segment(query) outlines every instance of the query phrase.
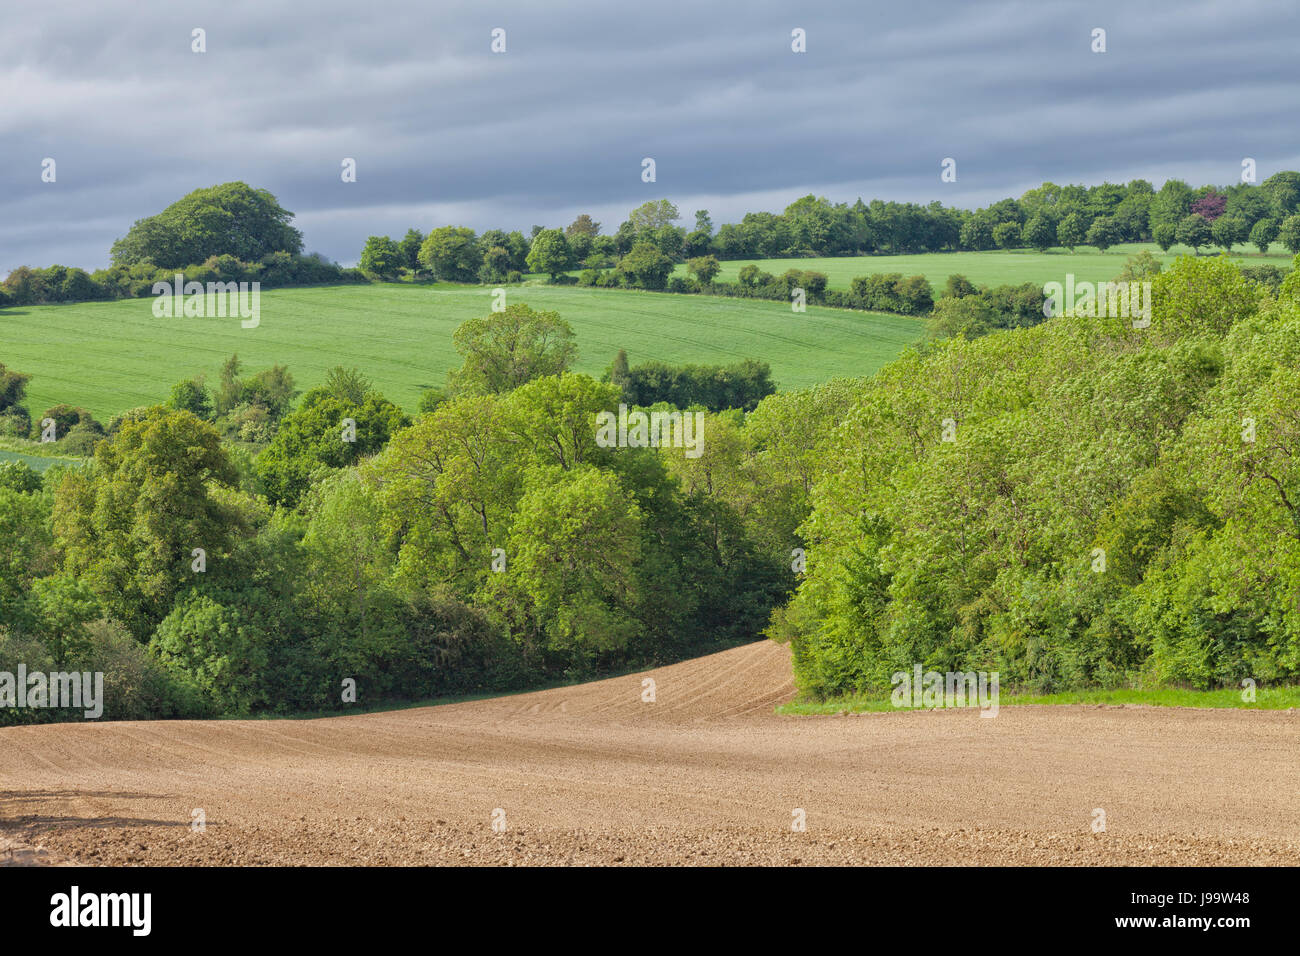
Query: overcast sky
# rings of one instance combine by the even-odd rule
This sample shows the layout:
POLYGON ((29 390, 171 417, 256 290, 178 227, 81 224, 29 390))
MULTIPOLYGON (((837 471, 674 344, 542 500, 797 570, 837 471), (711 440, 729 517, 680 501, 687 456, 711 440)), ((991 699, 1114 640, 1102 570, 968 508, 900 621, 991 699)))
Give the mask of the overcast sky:
POLYGON ((944 0, 810 2, 566 0, 443 2, 99 0, 6 4, 0 39, 0 276, 19 264, 107 266, 111 242, 191 189, 237 179, 269 190, 295 215, 308 249, 352 265, 367 235, 452 224, 482 229, 564 225, 587 211, 610 233, 644 199, 669 197, 689 220, 703 206, 720 224, 759 208, 776 211, 808 191, 849 203, 860 196, 976 207, 1039 184, 1183 178, 1195 185, 1238 181, 1243 156, 1257 159, 1260 181, 1279 169, 1300 169, 1300 4, 1267 0, 1081 2, 944 0), (342 183, 339 164, 345 156, 357 160, 357 182, 342 183), (957 183, 940 182, 940 161, 957 159, 957 183), (657 183, 641 182, 642 158, 656 159, 657 183), (195 27, 206 29, 207 53, 190 52, 195 27), (490 52, 492 29, 506 30, 506 53, 490 52), (1107 53, 1092 53, 1092 30, 1106 29, 1107 53), (807 53, 791 52, 794 28, 806 30, 807 53), (41 182, 44 158, 56 160, 57 182, 41 182))

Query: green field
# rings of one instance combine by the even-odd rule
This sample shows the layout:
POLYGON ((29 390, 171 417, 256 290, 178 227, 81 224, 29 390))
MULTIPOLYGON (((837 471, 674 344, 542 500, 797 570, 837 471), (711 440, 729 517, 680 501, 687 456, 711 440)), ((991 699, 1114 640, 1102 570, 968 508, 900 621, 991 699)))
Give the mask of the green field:
MULTIPOLYGON (((56 306, 19 307, 0 312, 0 362, 30 375, 26 404, 34 417, 58 402, 86 407, 103 423, 123 409, 165 401, 174 383, 204 371, 213 383, 223 361, 236 352, 250 372, 279 362, 288 366, 302 390, 322 382, 328 368, 340 364, 361 368, 387 397, 412 412, 423 389, 444 385, 447 370, 461 365, 451 335, 459 323, 491 311, 491 290, 477 286, 376 284, 263 291, 258 329, 242 329, 238 318, 154 318, 151 298, 56 306)), ((923 321, 900 316, 814 307, 798 315, 782 302, 528 284, 507 288, 508 301, 556 311, 574 327, 579 351, 577 370, 600 375, 622 347, 633 364, 648 361, 712 364, 753 358, 769 362, 780 388, 803 387, 836 377, 869 375, 924 335, 923 321)))
POLYGON ((32 455, 0 449, 0 462, 15 461, 24 463, 36 471, 44 471, 55 464, 72 463, 80 460, 69 457, 49 457, 32 455))
POLYGON ((10 437, 0 437, 0 464, 12 461, 21 462, 38 471, 44 471, 56 464, 75 464, 85 460, 59 452, 54 445, 10 437))
MULTIPOLYGON (((938 253, 912 255, 829 258, 737 260, 723 262, 719 280, 735 282, 742 266, 753 264, 776 276, 790 269, 819 271, 828 276, 830 288, 848 289, 853 278, 870 274, 899 273, 906 275, 924 275, 939 292, 950 274, 962 274, 978 285, 996 285, 1064 281, 1065 273, 1073 273, 1079 281, 1106 281, 1117 277, 1129 256, 1140 251, 1149 251, 1168 266, 1180 255, 1192 253, 1190 248, 1175 246, 1166 255, 1153 243, 1133 243, 1113 247, 1103 254, 1090 247, 1078 247, 1073 254, 1062 248, 1041 253, 1031 250, 938 253)), ((1259 255, 1255 247, 1238 246, 1232 260, 1240 264, 1270 264, 1290 268, 1293 258, 1281 245, 1274 243, 1267 257, 1259 255)), ((677 274, 686 275, 685 265, 677 266, 677 274)))

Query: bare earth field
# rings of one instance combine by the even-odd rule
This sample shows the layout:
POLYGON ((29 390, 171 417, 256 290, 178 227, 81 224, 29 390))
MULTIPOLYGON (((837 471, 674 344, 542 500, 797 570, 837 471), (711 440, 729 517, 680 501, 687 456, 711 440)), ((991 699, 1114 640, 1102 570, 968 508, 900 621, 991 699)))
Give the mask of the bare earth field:
POLYGON ((972 710, 882 713, 835 717, 779 717, 772 708, 793 695, 788 650, 763 642, 638 675, 548 691, 430 708, 312 720, 70 724, 0 729, 0 862, 187 865, 332 864, 1081 864, 1300 864, 1300 713, 1113 707, 1005 707, 991 720, 972 710), (655 679, 656 703, 641 702, 643 677, 655 679), (195 807, 206 811, 206 833, 190 829, 195 807), (1092 832, 1093 809, 1105 810, 1106 832, 1092 832), (806 813, 806 832, 791 832, 792 812, 806 813), (492 815, 504 809, 506 832, 492 832, 492 815))

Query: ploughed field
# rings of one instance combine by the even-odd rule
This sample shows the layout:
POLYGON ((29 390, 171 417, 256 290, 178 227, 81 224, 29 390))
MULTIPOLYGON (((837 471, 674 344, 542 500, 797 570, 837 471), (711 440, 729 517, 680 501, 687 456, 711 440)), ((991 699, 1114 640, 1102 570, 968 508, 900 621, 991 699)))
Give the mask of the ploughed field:
POLYGON ((996 719, 981 718, 977 709, 875 713, 835 717, 782 717, 773 708, 793 695, 788 650, 761 642, 649 672, 547 691, 435 707, 311 720, 83 723, 0 728, 0 861, 18 862, 187 865, 194 864, 1300 864, 1300 765, 1294 760, 1300 713, 1082 706, 1001 708, 996 719), (204 833, 191 828, 196 808, 207 817, 204 833), (1105 832, 1093 832, 1096 809, 1105 811, 1105 832), (654 702, 644 701, 646 677, 654 681, 654 702), (807 830, 791 830, 800 810, 807 830))

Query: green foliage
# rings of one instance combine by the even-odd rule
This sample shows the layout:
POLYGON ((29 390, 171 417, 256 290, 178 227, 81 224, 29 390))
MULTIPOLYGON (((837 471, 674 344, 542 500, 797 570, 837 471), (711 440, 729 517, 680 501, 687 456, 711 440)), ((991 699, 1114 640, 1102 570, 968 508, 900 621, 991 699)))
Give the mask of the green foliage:
MULTIPOLYGON (((721 270, 721 266, 716 257, 712 255, 689 258, 686 263, 687 270, 702 283, 707 284, 711 283, 721 270)), ((822 289, 826 286, 823 280, 822 289)))
POLYGON ((662 290, 674 265, 673 259, 661 251, 655 244, 645 241, 637 241, 619 262, 617 270, 631 278, 633 284, 649 290, 662 290))
POLYGON ((23 400, 30 376, 6 368, 4 364, 0 362, 0 413, 20 404, 23 400))
POLYGON ((168 404, 171 408, 188 411, 197 417, 205 419, 210 418, 213 412, 213 407, 211 397, 201 378, 194 378, 177 383, 172 389, 168 404))
POLYGON ((1256 221, 1249 233, 1249 242, 1257 247, 1261 254, 1267 254, 1271 244, 1278 236, 1280 226, 1276 220, 1269 218, 1264 218, 1256 221))
POLYGON ((1056 242, 1056 230, 1052 222, 1046 215, 1039 213, 1033 217, 1026 223, 1021 237, 1023 242, 1040 252, 1044 252, 1056 242))
POLYGON ((309 390, 295 411, 285 417, 271 442, 256 459, 256 472, 268 499, 274 503, 294 508, 308 488, 314 472, 320 469, 343 468, 379 451, 397 431, 409 423, 400 409, 376 392, 366 391, 362 402, 334 394, 326 388, 309 390))
POLYGON ((1287 250, 1293 254, 1300 254, 1300 214, 1293 214, 1282 220, 1277 237, 1287 250))
POLYGON ((1086 237, 1085 222, 1082 216, 1076 211, 1062 218, 1057 227, 1057 243, 1073 252, 1075 247, 1083 243, 1086 237))
POLYGON ((419 265, 419 251, 425 238, 424 234, 417 229, 410 228, 399 243, 399 248, 401 256, 401 265, 412 272, 418 271, 419 265))
MULTIPOLYGON (((950 340, 898 360, 865 385, 812 477, 810 513, 797 532, 808 542, 808 572, 791 604, 775 615, 769 633, 792 644, 797 682, 811 696, 882 692, 891 674, 919 663, 929 670, 999 670, 1004 685, 1042 689, 1141 682, 1233 686, 1246 676, 1265 683, 1300 676, 1300 617, 1294 597, 1300 584, 1300 521, 1294 491, 1300 484, 1293 448, 1300 437, 1300 311, 1282 295, 1277 302, 1225 259, 1183 258, 1154 278, 1152 328, 1141 330, 1112 319, 1064 316, 1012 334, 950 340)), ((971 298, 943 299, 952 309, 971 298)))
POLYGON ((1185 217, 1179 222, 1176 233, 1178 242, 1191 247, 1195 252, 1202 246, 1210 244, 1213 238, 1211 225, 1205 218, 1198 214, 1193 213, 1185 217))
MULTIPOLYGON (((395 278, 402 268, 408 267, 408 255, 399 244, 387 236, 369 236, 366 241, 359 260, 359 267, 367 274, 386 279, 395 278)), ((412 238, 408 232, 408 240, 412 238)))
POLYGON ((466 227, 445 226, 432 230, 422 243, 418 255, 419 262, 432 272, 436 278, 460 282, 471 282, 475 280, 478 270, 482 263, 482 255, 473 230, 466 227))
POLYGON ((253 189, 240 181, 192 191, 157 215, 136 222, 126 236, 113 243, 112 257, 115 264, 128 265, 147 263, 167 270, 203 262, 213 256, 230 255, 245 261, 254 261, 277 251, 297 255, 302 249, 302 234, 290 225, 293 215, 281 207, 273 195, 264 189, 253 189))
POLYGON ((1153 318, 1157 328, 1170 336, 1223 335, 1235 322, 1253 315, 1257 310, 1265 294, 1257 284, 1248 279, 1224 256, 1201 260, 1191 257, 1180 257, 1172 268, 1156 277, 1152 285, 1153 305, 1153 318))
POLYGON ((743 360, 728 366, 672 366, 659 362, 644 363, 627 370, 625 353, 621 353, 625 367, 616 381, 612 373, 610 381, 620 385, 624 399, 628 404, 648 407, 664 402, 682 409, 699 406, 715 412, 733 408, 751 411, 767 396, 776 391, 768 364, 754 360, 743 360))
POLYGON ((349 369, 337 364, 327 372, 324 388, 329 394, 338 399, 360 405, 373 390, 373 385, 355 366, 349 369))
POLYGON ((450 390, 456 394, 478 394, 508 392, 540 376, 562 374, 576 360, 577 350, 572 329, 555 311, 535 311, 524 303, 514 303, 499 312, 464 322, 455 331, 453 341, 457 350, 465 358, 462 367, 449 374, 450 390))
POLYGON ((526 260, 529 269, 534 272, 549 274, 552 279, 572 266, 574 257, 564 233, 558 229, 541 230, 534 238, 526 260))
POLYGON ((193 583, 192 550, 202 547, 211 563, 228 553, 240 531, 240 519, 228 494, 237 477, 214 429, 190 413, 158 406, 148 410, 144 417, 123 424, 115 436, 97 445, 93 472, 67 472, 59 485, 53 511, 53 526, 66 571, 86 584, 112 616, 142 638, 166 615, 177 592, 193 583))

